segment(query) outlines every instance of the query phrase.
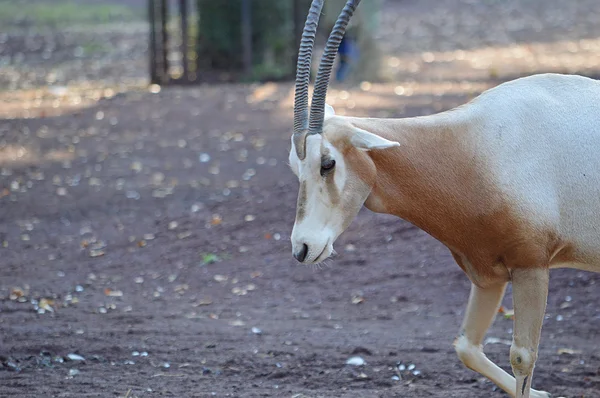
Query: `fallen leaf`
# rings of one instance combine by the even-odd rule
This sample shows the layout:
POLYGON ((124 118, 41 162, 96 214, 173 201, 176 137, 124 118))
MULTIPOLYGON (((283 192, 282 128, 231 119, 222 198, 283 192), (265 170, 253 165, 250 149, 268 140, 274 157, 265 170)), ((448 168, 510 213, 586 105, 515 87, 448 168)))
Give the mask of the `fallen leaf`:
POLYGON ((220 225, 222 223, 222 219, 220 215, 218 214, 213 214, 211 221, 211 224, 214 225, 220 225))
POLYGON ((514 316, 514 310, 503 308, 505 307, 501 307, 499 310, 499 312, 504 314, 504 318, 507 319, 512 319, 514 316))
POLYGON ((561 348, 557 350, 558 355, 563 354, 567 354, 571 355, 580 354, 583 352, 580 350, 575 350, 567 348, 561 348))
POLYGON ((20 288, 18 287, 14 287, 16 288, 12 288, 9 296, 10 300, 16 300, 19 298, 24 296, 25 295, 24 291, 20 288))
POLYGON ((104 290, 104 294, 107 296, 112 297, 121 297, 123 296, 123 292, 119 290, 113 290, 109 288, 107 288, 104 290))
POLYGON ((193 304, 194 307, 203 306, 209 305, 213 303, 210 299, 202 299, 197 302, 193 304))
POLYGON ((50 299, 43 298, 39 300, 38 306, 39 308, 44 310, 47 311, 54 312, 54 308, 52 306, 54 305, 54 301, 50 299))

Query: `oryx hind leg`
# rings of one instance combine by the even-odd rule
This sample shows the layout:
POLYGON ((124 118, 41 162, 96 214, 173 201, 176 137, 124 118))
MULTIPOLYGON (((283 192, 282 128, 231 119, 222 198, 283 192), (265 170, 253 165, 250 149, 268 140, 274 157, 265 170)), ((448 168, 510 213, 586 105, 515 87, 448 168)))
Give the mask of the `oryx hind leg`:
MULTIPOLYGON (((501 283, 483 289, 472 284, 466 312, 459 337, 455 340, 454 345, 458 356, 465 366, 485 376, 511 396, 516 397, 515 391, 516 379, 487 358, 483 351, 482 342, 489 327, 494 319, 505 291, 507 283, 501 283)), ((531 397, 538 398, 549 398, 548 394, 541 391, 531 390, 531 397)))
POLYGON ((545 268, 538 268, 534 269, 516 269, 512 271, 513 301, 515 314, 514 323, 513 340, 510 351, 510 361, 516 380, 516 398, 524 398, 535 397, 534 390, 530 390, 534 368, 537 358, 539 341, 546 307, 549 278, 549 270, 545 268))

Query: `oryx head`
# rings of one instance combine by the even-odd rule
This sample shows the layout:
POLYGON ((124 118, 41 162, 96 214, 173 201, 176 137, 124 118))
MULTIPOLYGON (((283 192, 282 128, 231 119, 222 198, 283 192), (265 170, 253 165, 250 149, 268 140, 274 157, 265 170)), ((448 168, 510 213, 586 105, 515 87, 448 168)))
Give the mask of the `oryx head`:
POLYGON ((325 103, 326 93, 335 56, 348 22, 360 0, 348 0, 328 39, 315 82, 309 117, 308 106, 308 87, 313 44, 323 0, 313 0, 303 32, 297 65, 294 111, 294 131, 289 158, 290 165, 300 182, 296 218, 291 238, 293 255, 299 262, 316 263, 323 261, 332 254, 334 241, 351 223, 369 195, 373 186, 376 174, 375 166, 368 154, 369 150, 386 148, 400 145, 352 125, 348 119, 335 115, 333 109, 325 103))

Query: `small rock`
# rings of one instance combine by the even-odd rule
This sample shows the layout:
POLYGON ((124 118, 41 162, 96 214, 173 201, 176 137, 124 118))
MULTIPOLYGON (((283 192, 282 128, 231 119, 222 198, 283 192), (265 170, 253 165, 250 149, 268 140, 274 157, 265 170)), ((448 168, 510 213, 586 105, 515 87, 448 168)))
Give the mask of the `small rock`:
POLYGON ((358 366, 362 366, 366 364, 365 360, 362 357, 356 356, 352 357, 350 357, 346 362, 347 365, 358 366))
POLYGON ((251 331, 253 332, 251 333, 258 334, 262 334, 262 330, 261 329, 256 327, 252 327, 251 331))
POLYGON ((75 369, 70 369, 69 372, 69 376, 75 376, 79 374, 80 372, 79 370, 75 369))
POLYGON ((71 353, 67 355, 67 358, 72 361, 83 361, 86 359, 82 356, 77 354, 71 353))

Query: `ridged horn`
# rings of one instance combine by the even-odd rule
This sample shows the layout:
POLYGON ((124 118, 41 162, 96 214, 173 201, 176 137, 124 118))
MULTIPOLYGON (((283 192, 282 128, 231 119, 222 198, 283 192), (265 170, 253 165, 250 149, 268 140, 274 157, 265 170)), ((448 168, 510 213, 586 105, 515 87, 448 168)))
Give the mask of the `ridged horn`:
POLYGON ((347 26, 356 8, 361 0, 348 0, 345 6, 340 14, 328 39, 319 67, 313 93, 311 104, 308 134, 318 134, 322 133, 322 129, 325 111, 325 101, 331 73, 334 61, 340 44, 342 40, 347 26))
POLYGON ((300 159, 304 159, 305 155, 305 138, 308 126, 308 94, 312 53, 319 20, 324 0, 313 0, 307 16, 301 40, 298 57, 295 83, 293 139, 297 154, 300 159))

